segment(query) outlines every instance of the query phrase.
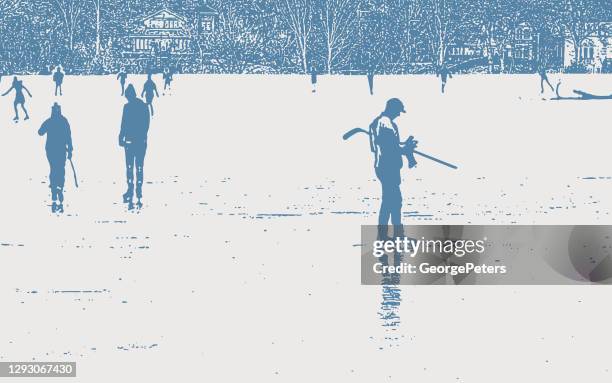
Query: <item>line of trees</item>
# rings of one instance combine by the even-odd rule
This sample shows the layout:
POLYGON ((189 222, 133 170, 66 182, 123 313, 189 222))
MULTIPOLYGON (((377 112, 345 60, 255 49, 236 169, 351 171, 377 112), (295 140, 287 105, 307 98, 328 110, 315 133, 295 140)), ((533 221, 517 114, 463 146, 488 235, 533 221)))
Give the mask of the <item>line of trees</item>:
POLYGON ((549 42, 560 38, 573 45, 579 62, 580 42, 591 32, 588 27, 591 22, 612 21, 612 3, 608 0, 267 0, 210 0, 205 3, 219 12, 214 34, 200 34, 197 25, 197 9, 203 2, 190 0, 0 0, 0 69, 4 72, 39 72, 51 65, 62 64, 72 73, 102 73, 115 71, 125 63, 125 40, 143 16, 160 8, 169 8, 189 20, 186 31, 192 39, 193 56, 182 65, 184 71, 236 73, 306 73, 315 68, 319 73, 378 72, 410 72, 429 71, 448 62, 450 46, 470 42, 482 48, 482 59, 490 63, 496 61, 500 71, 510 70, 506 56, 498 49, 512 43, 517 26, 526 22, 537 32, 539 49, 546 49, 549 42))

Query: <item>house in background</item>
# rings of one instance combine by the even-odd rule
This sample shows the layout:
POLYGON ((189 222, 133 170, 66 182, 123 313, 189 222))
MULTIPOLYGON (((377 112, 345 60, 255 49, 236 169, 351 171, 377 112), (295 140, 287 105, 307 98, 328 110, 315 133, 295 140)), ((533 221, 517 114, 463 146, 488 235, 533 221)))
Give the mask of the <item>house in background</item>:
POLYGON ((206 5, 201 5, 188 17, 172 10, 164 8, 145 16, 137 22, 124 44, 125 49, 123 56, 139 63, 141 68, 146 67, 151 68, 155 67, 160 68, 182 59, 187 60, 195 53, 195 40, 207 34, 211 34, 215 31, 218 14, 215 10, 206 5))
POLYGON ((482 44, 474 42, 470 43, 455 43, 449 44, 446 54, 447 60, 449 64, 454 65, 458 65, 462 63, 472 62, 473 60, 482 59, 484 58, 485 54, 483 50, 482 44))
POLYGON ((534 71, 538 65, 543 65, 549 68, 561 68, 563 64, 563 44, 564 40, 562 34, 557 31, 549 31, 543 33, 535 29, 528 22, 521 22, 508 31, 497 31, 493 37, 490 45, 481 39, 474 38, 470 41, 463 41, 450 44, 447 51, 448 62, 459 67, 461 63, 467 64, 472 62, 476 65, 486 64, 491 72, 499 71, 525 73, 534 71))
POLYGON ((570 67, 576 65, 583 66, 593 73, 608 72, 612 71, 612 22, 599 22, 597 23, 591 23, 587 24, 588 35, 578 44, 578 53, 572 41, 569 37, 565 39, 564 67, 570 67))
POLYGON ((197 8, 198 20, 198 28, 200 34, 209 34, 214 32, 216 27, 217 20, 219 15, 217 11, 209 6, 205 4, 202 5, 197 8))
POLYGON ((156 55, 163 54, 186 54, 190 52, 191 35, 187 30, 187 20, 183 17, 167 9, 163 9, 150 14, 143 18, 140 25, 129 38, 131 42, 131 53, 136 55, 143 54, 152 54, 156 55))

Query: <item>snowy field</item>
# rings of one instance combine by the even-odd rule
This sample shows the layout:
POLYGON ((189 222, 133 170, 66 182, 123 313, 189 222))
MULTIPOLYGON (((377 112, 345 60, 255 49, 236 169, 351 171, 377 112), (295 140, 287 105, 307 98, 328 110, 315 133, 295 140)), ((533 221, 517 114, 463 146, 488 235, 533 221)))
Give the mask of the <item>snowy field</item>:
MULTIPOLYGON (((414 171, 404 171, 404 223, 413 224, 612 224, 611 100, 554 101, 550 91, 541 96, 538 76, 454 76, 441 96, 438 79, 432 76, 376 77, 375 96, 369 96, 365 77, 320 77, 317 94, 312 94, 307 76, 176 76, 172 91, 163 95, 161 76, 155 77, 161 97, 155 100, 145 168, 144 208, 129 212, 120 201, 125 188, 123 150, 116 145, 124 99, 114 77, 66 77, 63 97, 54 98, 51 77, 22 77, 34 97, 26 101, 32 119, 13 124, 12 94, 0 99, 0 160, 2 172, 2 209, 0 225, 0 293, 1 309, 0 361, 77 361, 79 382, 312 382, 316 381, 423 382, 610 382, 612 371, 607 342, 612 342, 609 286, 558 287, 405 286, 393 291, 401 296, 401 305, 390 322, 381 304, 383 287, 360 285, 360 225, 376 223, 380 193, 366 136, 341 141, 342 133, 355 127, 365 127, 381 112, 388 97, 400 97, 408 110, 398 121, 402 136, 415 135, 420 149, 459 166, 455 171, 423 159, 414 171), (65 214, 51 214, 44 140, 35 133, 57 99, 71 125, 80 187, 76 189, 67 168, 65 214)), ((570 96, 573 88, 601 94, 612 94, 612 76, 550 75, 553 84, 562 79, 562 94, 570 96)), ((141 92, 143 76, 128 77, 141 92)), ((11 86, 6 76, 0 83, 2 93, 11 86)))

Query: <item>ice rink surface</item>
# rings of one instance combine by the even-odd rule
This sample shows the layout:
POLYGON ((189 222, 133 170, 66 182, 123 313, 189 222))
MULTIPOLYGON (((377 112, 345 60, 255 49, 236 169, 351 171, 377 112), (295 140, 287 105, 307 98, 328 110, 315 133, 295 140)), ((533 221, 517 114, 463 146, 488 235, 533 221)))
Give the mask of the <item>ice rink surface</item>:
MULTIPOLYGON (((320 77, 317 94, 312 94, 307 76, 175 76, 172 91, 163 95, 161 76, 155 78, 161 97, 155 100, 145 168, 144 208, 129 212, 120 201, 125 188, 123 151, 117 144, 123 99, 115 77, 66 77, 63 97, 54 97, 51 77, 22 77, 34 97, 26 102, 32 119, 13 124, 12 94, 0 99, 0 160, 2 172, 2 209, 0 225, 0 293, 1 309, 0 361, 77 361, 78 382, 311 382, 315 381, 424 382, 610 382, 612 375, 607 343, 611 340, 610 286, 553 287, 405 286, 393 291, 401 304, 391 319, 382 305, 384 287, 360 285, 360 225, 376 223, 380 192, 366 135, 342 141, 341 134, 355 127, 365 127, 383 110, 386 99, 396 96, 405 102, 408 113, 397 119, 403 139, 415 135, 420 149, 459 166, 455 171, 422 159, 416 169, 403 172, 404 224, 612 224, 611 100, 554 101, 552 91, 540 96, 538 75, 493 76, 457 75, 448 82, 446 95, 440 95, 439 80, 432 76, 377 76, 374 96, 369 96, 365 77, 320 77), (67 168, 65 214, 51 214, 44 139, 35 134, 56 100, 71 124, 80 187, 76 189, 67 168)), ((562 81, 561 93, 570 97, 572 89, 612 94, 612 76, 550 75, 551 82, 562 81)), ((144 76, 130 76, 128 80, 141 92, 144 76)), ((10 88, 10 78, 2 77, 0 92, 10 88)))

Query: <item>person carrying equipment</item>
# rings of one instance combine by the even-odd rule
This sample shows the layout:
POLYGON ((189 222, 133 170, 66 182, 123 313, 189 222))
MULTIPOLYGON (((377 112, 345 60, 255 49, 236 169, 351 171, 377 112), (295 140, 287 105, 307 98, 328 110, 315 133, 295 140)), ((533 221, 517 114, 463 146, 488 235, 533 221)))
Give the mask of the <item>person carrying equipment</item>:
POLYGON ((38 131, 39 136, 47 135, 45 149, 50 168, 49 180, 52 197, 52 212, 63 212, 63 206, 64 196, 63 192, 65 181, 65 173, 66 159, 72 159, 73 148, 70 125, 67 119, 62 115, 60 105, 53 103, 51 117, 46 120, 38 131))

